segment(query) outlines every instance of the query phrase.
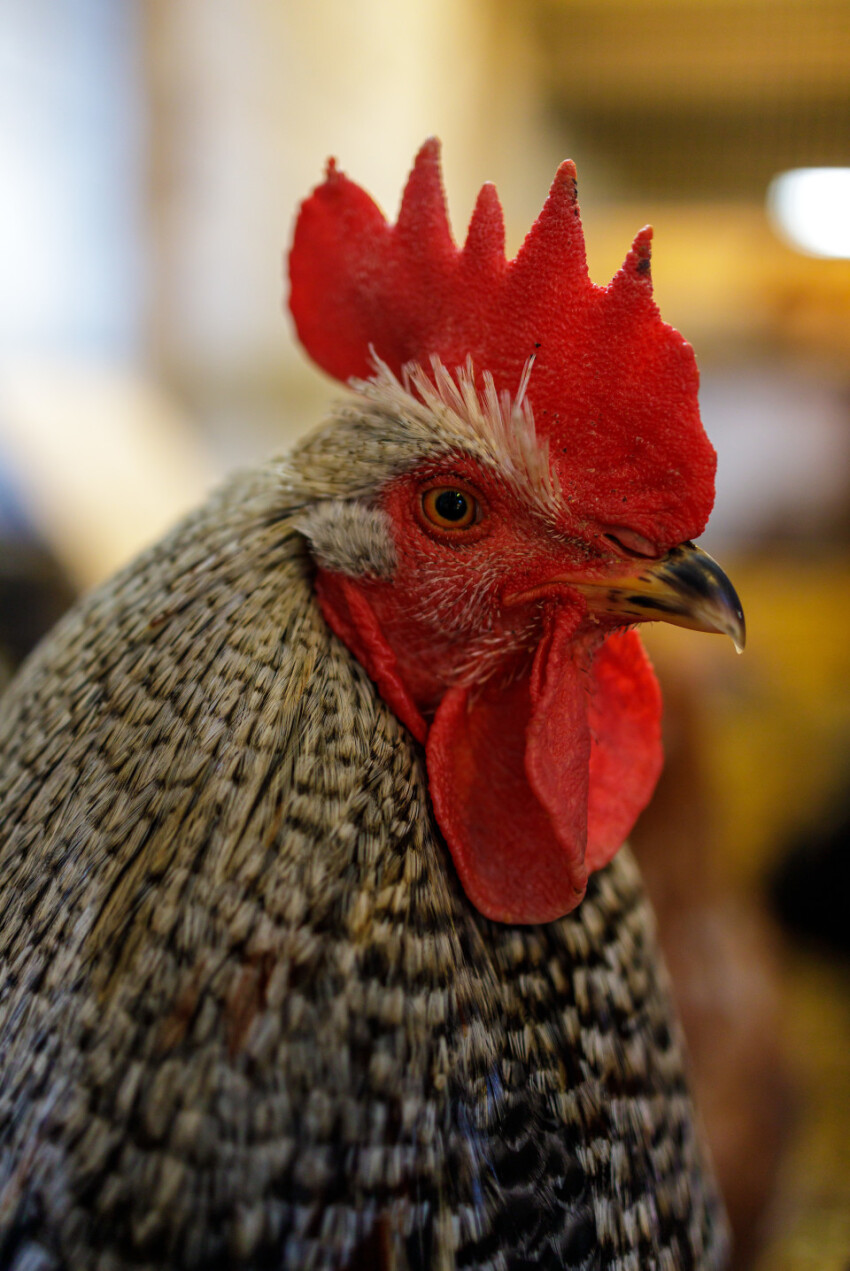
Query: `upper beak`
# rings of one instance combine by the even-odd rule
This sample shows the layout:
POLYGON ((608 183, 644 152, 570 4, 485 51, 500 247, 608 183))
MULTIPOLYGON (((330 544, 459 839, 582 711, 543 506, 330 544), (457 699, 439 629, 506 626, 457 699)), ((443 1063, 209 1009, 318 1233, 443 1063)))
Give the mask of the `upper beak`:
POLYGON ((738 653, 742 652, 746 641, 745 619, 740 601, 730 580, 713 558, 689 541, 674 548, 658 561, 649 562, 632 573, 591 583, 570 581, 569 585, 584 596, 592 612, 617 616, 633 621, 658 620, 703 631, 729 635, 738 653))
POLYGON ((583 596, 591 613, 610 616, 626 623, 651 620, 658 620, 698 630, 729 635, 739 653, 743 651, 746 639, 745 619, 739 598, 728 577, 713 558, 690 541, 673 548, 660 560, 645 560, 632 573, 591 581, 563 575, 551 578, 544 584, 506 598, 511 604, 542 597, 554 583, 563 583, 583 596))

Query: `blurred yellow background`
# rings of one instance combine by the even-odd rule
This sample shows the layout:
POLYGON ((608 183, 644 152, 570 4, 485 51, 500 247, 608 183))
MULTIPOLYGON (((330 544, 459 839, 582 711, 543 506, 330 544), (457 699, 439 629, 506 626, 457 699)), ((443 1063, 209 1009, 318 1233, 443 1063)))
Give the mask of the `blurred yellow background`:
MULTIPOLYGON (((225 471, 285 449, 341 391, 306 362, 282 307, 281 263, 298 203, 319 180, 329 154, 393 216, 413 155, 428 134, 442 137, 446 186, 456 237, 461 240, 480 183, 495 180, 505 207, 511 253, 538 213, 559 160, 575 158, 592 278, 607 282, 643 223, 655 225, 653 276, 661 313, 694 343, 701 364, 703 417, 719 455, 717 510, 704 542, 736 581, 747 612, 751 647, 737 660, 730 644, 664 628, 647 636, 668 693, 669 782, 699 780, 700 801, 663 793, 683 837, 694 831, 711 869, 715 921, 734 924, 735 904, 760 913, 768 880, 793 843, 841 818, 850 785, 850 263, 796 252, 774 229, 765 206, 770 179, 789 167, 850 165, 850 0, 333 0, 32 0, 0 6, 0 525, 6 545, 38 536, 76 588, 94 585, 198 501, 225 471)), ((850 1013, 846 961, 805 951, 767 926, 754 955, 779 1019, 747 1073, 785 1064, 771 1113, 783 1129, 769 1140, 762 1192, 746 1214, 760 1270, 845 1271, 850 1259, 850 1079, 850 1013)), ((746 976, 746 954, 731 950, 729 976, 746 976)), ((684 880, 673 909, 700 905, 684 880)), ((759 1154, 760 1144, 741 1139, 730 1155, 759 1154)))

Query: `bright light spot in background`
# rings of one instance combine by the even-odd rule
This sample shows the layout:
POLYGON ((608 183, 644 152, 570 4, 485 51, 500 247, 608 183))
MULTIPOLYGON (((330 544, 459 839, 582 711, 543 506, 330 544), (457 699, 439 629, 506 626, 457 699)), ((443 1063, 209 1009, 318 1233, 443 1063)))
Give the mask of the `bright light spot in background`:
POLYGON ((138 31, 139 11, 132 0, 42 0, 33 4, 3 5, 0 41, 0 351, 4 358, 58 353, 98 357, 133 357, 140 339, 142 163, 143 129, 138 31))
POLYGON ((4 536, 38 532, 77 583, 87 586, 103 578, 204 496, 211 477, 209 462, 181 411, 145 377, 142 355, 146 239, 144 165, 145 126, 141 7, 137 0, 37 0, 17 4, 0 2, 0 553, 4 536))
POLYGON ((798 250, 823 258, 850 258, 850 168, 800 168, 783 173, 771 182, 767 195, 768 210, 776 228, 789 244, 798 250))
POLYGON ((717 499, 705 538, 705 545, 719 555, 778 535, 785 540, 830 535, 836 522, 846 519, 850 486, 850 430, 847 426, 847 407, 843 391, 819 374, 772 362, 736 368, 703 367, 700 391, 701 411, 706 430, 718 452, 717 499))

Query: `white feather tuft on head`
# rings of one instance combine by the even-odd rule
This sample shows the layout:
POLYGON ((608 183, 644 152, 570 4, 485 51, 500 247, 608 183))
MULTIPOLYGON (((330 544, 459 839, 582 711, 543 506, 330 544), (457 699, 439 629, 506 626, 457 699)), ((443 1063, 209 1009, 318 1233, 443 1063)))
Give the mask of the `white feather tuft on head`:
POLYGON ((537 437, 532 407, 525 397, 534 362, 533 356, 525 363, 515 398, 508 391, 497 392, 491 373, 483 372, 483 389, 478 388, 471 358, 453 373, 436 357, 432 357, 430 375, 418 362, 404 366, 402 381, 373 352, 376 374, 370 381, 353 381, 355 389, 374 400, 391 401, 408 416, 415 411, 418 423, 435 432, 447 448, 458 443, 497 470, 524 495, 548 511, 557 503, 559 495, 557 478, 550 469, 547 441, 537 437))
POLYGON ((375 374, 368 380, 352 380, 355 400, 341 403, 324 426, 300 443, 278 469, 291 494, 302 499, 374 499, 386 482, 429 461, 461 451, 488 468, 497 478, 511 485, 519 496, 550 519, 555 519, 561 498, 558 482, 550 468, 548 442, 537 436, 532 408, 525 395, 534 360, 525 363, 516 395, 497 391, 491 374, 484 372, 479 387, 471 360, 452 372, 434 357, 429 371, 414 362, 405 367, 401 381, 373 352, 375 374))

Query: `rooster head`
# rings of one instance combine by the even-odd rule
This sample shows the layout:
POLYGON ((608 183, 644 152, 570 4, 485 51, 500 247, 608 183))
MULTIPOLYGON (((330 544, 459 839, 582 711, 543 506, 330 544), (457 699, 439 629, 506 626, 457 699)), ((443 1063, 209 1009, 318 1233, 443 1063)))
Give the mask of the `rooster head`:
POLYGON ((502 209, 491 185, 481 190, 463 249, 455 247, 449 227, 435 141, 420 150, 393 227, 365 192, 330 163, 326 179, 301 206, 290 257, 290 305, 303 346, 326 371, 353 384, 359 397, 295 452, 293 474, 308 501, 298 520, 318 564, 316 591, 326 619, 364 666, 388 704, 425 749, 430 792, 437 820, 469 899, 490 919, 527 923, 552 920, 572 910, 584 896, 588 875, 611 860, 651 795, 662 765, 659 689, 633 624, 653 618, 745 639, 740 603, 723 571, 690 541, 702 531, 713 503, 715 455, 700 423, 694 351, 659 315, 651 293, 649 228, 639 232, 622 268, 605 289, 589 280, 572 163, 561 164, 545 206, 514 261, 505 260, 502 209))

